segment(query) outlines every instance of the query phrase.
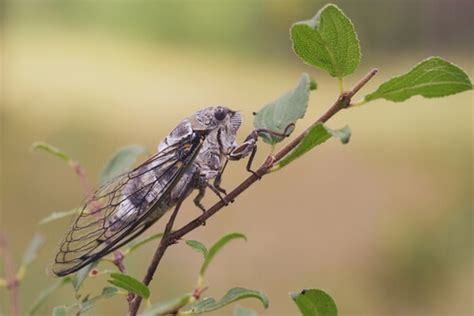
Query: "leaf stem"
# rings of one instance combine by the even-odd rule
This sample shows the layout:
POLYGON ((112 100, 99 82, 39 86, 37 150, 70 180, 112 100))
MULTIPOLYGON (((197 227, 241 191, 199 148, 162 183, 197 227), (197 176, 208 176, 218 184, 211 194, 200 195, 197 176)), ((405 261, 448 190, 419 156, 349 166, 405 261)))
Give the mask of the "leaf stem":
POLYGON ((344 91, 344 80, 341 76, 340 78, 338 78, 339 94, 342 94, 344 91))
POLYGON ((350 105, 351 108, 354 107, 360 106, 365 104, 369 102, 364 98, 362 99, 361 99, 355 102, 352 102, 350 105))
MULTIPOLYGON (((253 173, 233 190, 225 196, 225 200, 232 201, 243 192, 265 175, 270 172, 275 163, 282 159, 297 146, 304 138, 306 134, 314 125, 325 122, 331 118, 341 110, 346 108, 351 104, 351 99, 379 70, 373 69, 360 80, 350 91, 342 92, 333 105, 315 122, 285 146, 273 155, 269 155, 261 166, 253 173)), ((206 223, 207 219, 211 217, 225 206, 224 201, 220 200, 201 215, 175 231, 171 231, 179 207, 175 209, 166 226, 163 236, 144 277, 143 283, 148 286, 167 248, 183 237, 183 236, 206 223)), ((129 304, 129 316, 133 316, 137 315, 141 302, 141 297, 137 297, 129 304)))
POLYGON ((20 282, 17 277, 16 274, 12 257, 10 252, 8 248, 8 243, 5 235, 0 232, 0 255, 2 255, 4 259, 5 272, 6 276, 6 286, 10 293, 10 315, 15 316, 20 315, 18 295, 18 289, 20 282))

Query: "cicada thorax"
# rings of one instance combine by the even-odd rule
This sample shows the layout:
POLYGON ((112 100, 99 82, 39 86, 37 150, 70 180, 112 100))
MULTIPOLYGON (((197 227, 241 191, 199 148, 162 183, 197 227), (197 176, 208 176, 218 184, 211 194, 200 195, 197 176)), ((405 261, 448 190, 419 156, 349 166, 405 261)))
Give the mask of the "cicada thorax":
POLYGON ((189 185, 194 169, 190 163, 194 151, 198 144, 202 145, 203 138, 201 134, 195 133, 191 133, 180 139, 181 145, 174 149, 176 142, 164 149, 160 152, 165 152, 170 151, 172 154, 160 157, 149 163, 141 166, 129 173, 130 180, 124 187, 122 191, 123 201, 120 205, 118 211, 110 220, 112 226, 111 231, 119 229, 128 221, 132 221, 136 218, 140 216, 140 212, 148 209, 159 200, 158 204, 154 205, 155 211, 148 216, 147 220, 151 221, 155 221, 165 213, 169 209, 175 205, 179 199, 184 198, 188 193, 185 189, 192 190, 192 186, 189 185), (164 189, 174 180, 176 184, 168 190, 164 189), (175 177, 179 170, 182 170, 179 178, 175 177))

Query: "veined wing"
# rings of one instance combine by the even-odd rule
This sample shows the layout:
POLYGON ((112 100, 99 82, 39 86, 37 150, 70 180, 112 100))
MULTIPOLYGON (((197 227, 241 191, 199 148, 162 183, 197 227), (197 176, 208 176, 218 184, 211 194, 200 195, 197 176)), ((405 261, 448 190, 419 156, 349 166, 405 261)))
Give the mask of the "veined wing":
POLYGON ((56 276, 64 276, 73 272, 117 249, 140 234, 162 216, 167 210, 171 191, 195 158, 202 144, 202 140, 200 136, 194 133, 182 140, 162 150, 135 169, 112 180, 99 188, 86 203, 81 212, 75 219, 61 244, 51 269, 56 276))

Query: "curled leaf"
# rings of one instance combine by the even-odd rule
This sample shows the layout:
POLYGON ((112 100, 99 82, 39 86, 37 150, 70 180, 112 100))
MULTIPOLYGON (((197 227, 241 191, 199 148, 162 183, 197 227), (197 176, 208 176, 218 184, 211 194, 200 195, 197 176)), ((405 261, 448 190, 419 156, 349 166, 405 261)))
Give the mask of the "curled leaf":
POLYGON ((292 151, 286 156, 275 166, 274 171, 282 168, 311 150, 315 147, 325 142, 333 136, 339 138, 342 143, 345 144, 349 141, 351 134, 350 128, 347 126, 341 129, 337 130, 333 130, 326 127, 321 123, 319 123, 314 126, 308 131, 303 139, 296 148, 292 151))
POLYGON ((67 162, 71 162, 71 158, 65 152, 58 148, 50 144, 43 142, 36 142, 31 145, 31 150, 36 151, 42 151, 53 155, 67 162))
POLYGON ((238 239, 242 239, 246 240, 246 236, 240 233, 231 233, 224 236, 215 243, 208 251, 200 270, 200 276, 204 276, 205 273, 210 263, 218 252, 228 243, 233 240, 238 239))

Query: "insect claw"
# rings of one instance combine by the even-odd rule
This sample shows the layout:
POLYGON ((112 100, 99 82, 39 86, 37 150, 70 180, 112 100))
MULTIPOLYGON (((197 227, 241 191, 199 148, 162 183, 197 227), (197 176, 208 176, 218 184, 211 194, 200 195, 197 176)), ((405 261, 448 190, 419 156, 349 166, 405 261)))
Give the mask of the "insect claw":
POLYGON ((227 191, 224 189, 218 186, 215 186, 217 190, 225 195, 227 195, 227 191))
POLYGON ((249 169, 247 170, 259 179, 257 180, 261 180, 262 178, 263 177, 259 175, 254 171, 249 169))

